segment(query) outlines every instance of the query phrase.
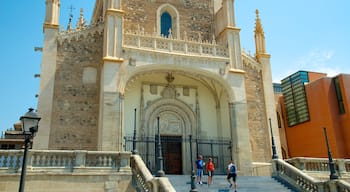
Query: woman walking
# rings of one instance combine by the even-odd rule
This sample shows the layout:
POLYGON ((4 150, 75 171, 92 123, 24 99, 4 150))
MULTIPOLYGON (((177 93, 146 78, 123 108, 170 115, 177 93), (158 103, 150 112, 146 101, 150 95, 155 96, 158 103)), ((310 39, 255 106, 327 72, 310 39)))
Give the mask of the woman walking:
POLYGON ((209 158, 208 162, 206 164, 206 168, 208 175, 208 186, 212 184, 212 180, 213 174, 215 167, 213 161, 212 163, 212 158, 209 158))

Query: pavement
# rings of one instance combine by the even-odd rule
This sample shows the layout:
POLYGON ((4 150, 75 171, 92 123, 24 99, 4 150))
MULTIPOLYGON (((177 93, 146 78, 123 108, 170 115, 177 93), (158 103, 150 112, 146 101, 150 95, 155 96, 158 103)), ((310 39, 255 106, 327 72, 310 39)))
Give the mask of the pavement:
MULTIPOLYGON (((294 191, 288 188, 272 178, 267 176, 237 176, 237 192, 292 192, 294 191)), ((234 187, 229 188, 229 184, 226 179, 226 175, 213 175, 213 185, 207 185, 207 176, 203 176, 203 184, 196 184, 196 190, 199 192, 234 192, 234 187)), ((180 192, 187 191, 187 192, 191 191, 191 175, 166 175, 169 179, 175 189, 180 192)), ((192 191, 196 191, 193 188, 192 191)))

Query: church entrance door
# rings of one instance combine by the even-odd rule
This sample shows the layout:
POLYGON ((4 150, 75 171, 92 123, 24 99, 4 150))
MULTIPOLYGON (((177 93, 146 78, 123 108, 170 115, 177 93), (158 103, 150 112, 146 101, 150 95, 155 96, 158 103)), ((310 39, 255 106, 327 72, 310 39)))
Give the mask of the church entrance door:
MULTIPOLYGON (((161 138, 162 153, 163 159, 163 168, 165 173, 168 174, 182 174, 182 159, 181 140, 181 136, 166 136, 162 135, 161 138)), ((155 148, 158 150, 157 145, 155 148)), ((157 152, 154 154, 158 154, 157 152)))

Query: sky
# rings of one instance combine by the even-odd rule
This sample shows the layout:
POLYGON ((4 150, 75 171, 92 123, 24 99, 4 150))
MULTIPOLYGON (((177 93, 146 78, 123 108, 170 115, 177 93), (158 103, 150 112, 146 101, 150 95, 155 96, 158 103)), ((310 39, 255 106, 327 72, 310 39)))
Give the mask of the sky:
MULTIPOLYGON (((282 1, 274 0, 235 0, 235 12, 236 26, 241 29, 240 34, 241 46, 246 52, 255 53, 254 34, 255 19, 256 17, 255 10, 259 9, 259 15, 264 29, 266 49, 271 56, 272 81, 278 83, 284 78, 299 70, 303 70, 327 73, 330 78, 340 73, 350 74, 350 29, 350 17, 346 12, 350 7, 350 0, 335 0, 331 1, 321 0, 286 0, 282 1)), ((40 73, 41 53, 34 51, 34 47, 42 47, 43 37, 43 24, 45 13, 45 0, 32 0, 10 1, 0 0, 0 51, 2 66, 0 72, 0 89, 2 93, 0 97, 0 128, 1 132, 13 127, 13 124, 19 121, 20 116, 27 112, 29 108, 37 109, 37 99, 34 95, 38 94, 40 79, 33 76, 40 73)), ((84 16, 89 21, 92 13, 95 0, 61 0, 60 26, 65 29, 68 23, 69 13, 73 14, 73 25, 77 22, 79 16, 80 8, 84 8, 84 16)))

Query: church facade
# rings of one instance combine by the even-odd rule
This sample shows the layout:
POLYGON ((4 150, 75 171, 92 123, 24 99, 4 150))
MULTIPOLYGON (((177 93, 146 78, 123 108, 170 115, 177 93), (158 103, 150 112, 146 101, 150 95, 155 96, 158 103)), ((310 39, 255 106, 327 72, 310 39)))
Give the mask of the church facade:
POLYGON ((241 50, 239 30, 235 23, 234 0, 96 0, 90 25, 86 24, 82 11, 75 28, 70 21, 66 30, 60 30, 59 18, 60 0, 46 0, 46 13, 44 23, 44 36, 42 56, 40 89, 38 105, 38 111, 41 115, 40 128, 33 145, 34 149, 68 150, 119 151, 130 150, 132 142, 136 142, 136 148, 150 170, 155 170, 157 155, 157 139, 160 135, 165 173, 190 174, 192 162, 198 154, 208 157, 213 157, 219 170, 224 171, 228 160, 232 158, 241 174, 250 175, 261 165, 268 163, 271 159, 271 132, 275 138, 278 154, 280 154, 280 148, 270 65, 270 56, 265 49, 265 41, 263 29, 257 12, 255 32, 256 53, 254 57, 241 50))

